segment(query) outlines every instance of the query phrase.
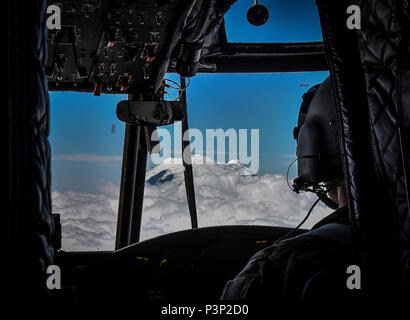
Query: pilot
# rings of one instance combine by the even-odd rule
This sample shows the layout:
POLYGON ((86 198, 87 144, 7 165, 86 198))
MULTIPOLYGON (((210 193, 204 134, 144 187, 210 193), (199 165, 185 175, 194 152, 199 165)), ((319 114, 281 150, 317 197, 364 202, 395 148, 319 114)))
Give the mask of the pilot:
POLYGON ((336 117, 336 108, 333 98, 330 77, 322 83, 313 87, 304 95, 298 118, 298 125, 294 130, 294 137, 297 142, 297 152, 298 178, 294 180, 293 190, 297 192, 308 191, 316 193, 319 199, 335 211, 318 222, 310 231, 294 236, 296 232, 292 232, 292 236, 279 239, 270 246, 256 253, 237 276, 226 284, 221 297, 222 300, 247 300, 265 302, 268 307, 301 304, 315 302, 334 301, 347 293, 346 282, 346 267, 352 263, 352 250, 348 211, 340 150, 336 117))

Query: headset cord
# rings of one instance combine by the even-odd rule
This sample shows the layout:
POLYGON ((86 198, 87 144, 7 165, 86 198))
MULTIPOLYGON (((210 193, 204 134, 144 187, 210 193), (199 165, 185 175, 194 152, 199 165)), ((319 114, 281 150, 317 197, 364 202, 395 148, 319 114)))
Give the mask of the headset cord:
MULTIPOLYGON (((304 219, 293 229, 289 232, 275 241, 273 244, 273 245, 277 244, 282 241, 294 235, 306 221, 308 219, 312 212, 315 207, 321 199, 319 198, 315 200, 315 201, 310 208, 304 219)), ((327 190, 327 192, 328 192, 334 188, 337 185, 338 181, 334 182, 331 185, 327 190)))
POLYGON ((297 226, 289 232, 280 238, 276 240, 273 244, 276 244, 294 235, 299 228, 304 224, 311 214, 314 208, 320 200, 319 198, 315 200, 315 201, 309 210, 304 219, 300 222, 298 226, 297 226))

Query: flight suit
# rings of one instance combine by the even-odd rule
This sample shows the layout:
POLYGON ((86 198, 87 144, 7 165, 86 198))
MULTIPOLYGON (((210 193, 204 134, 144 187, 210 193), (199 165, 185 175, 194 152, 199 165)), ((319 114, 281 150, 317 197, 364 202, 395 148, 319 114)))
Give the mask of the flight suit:
POLYGON ((317 223, 310 231, 299 236, 281 241, 256 253, 249 261, 242 271, 232 280, 227 283, 221 296, 221 300, 247 300, 267 303, 272 306, 273 301, 279 305, 303 303, 322 295, 321 299, 335 299, 345 290, 346 278, 346 268, 351 262, 351 241, 348 210, 346 206, 337 210, 317 223))

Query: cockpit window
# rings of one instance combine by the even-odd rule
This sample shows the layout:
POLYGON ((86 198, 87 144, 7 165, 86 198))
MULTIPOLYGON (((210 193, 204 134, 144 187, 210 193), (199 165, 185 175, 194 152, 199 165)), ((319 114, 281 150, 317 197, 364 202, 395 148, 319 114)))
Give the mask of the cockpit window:
POLYGON ((251 0, 240 0, 234 4, 225 16, 225 26, 228 42, 299 42, 322 41, 321 27, 316 4, 314 0, 263 0, 257 2, 265 6, 269 11, 269 18, 267 22, 260 26, 254 26, 249 23, 247 19, 247 12, 253 3, 251 0))
MULTIPOLYGON (((296 146, 293 134, 303 93, 310 87, 321 82, 328 76, 328 72, 309 72, 305 73, 239 74, 199 74, 192 79, 188 91, 188 102, 191 144, 198 223, 199 227, 226 225, 264 225, 288 227, 294 227, 301 221, 316 198, 313 194, 297 194, 290 190, 286 180, 287 169, 294 159, 296 146), (246 137, 246 146, 241 148, 244 143, 240 136, 242 131, 246 137), (257 159, 251 157, 256 148, 255 143, 258 144, 257 159), (258 142, 251 137, 257 130, 258 142), (212 135, 213 147, 209 146, 212 135), (218 140, 218 131, 222 139, 218 140)), ((159 235, 191 228, 189 211, 185 191, 183 169, 181 160, 180 125, 176 124, 171 127, 162 129, 161 139, 171 139, 170 143, 164 143, 161 163, 147 170, 147 176, 141 232, 141 239, 148 239, 159 235)), ((320 203, 304 227, 310 227, 332 211, 320 203)), ((289 171, 289 184, 296 176, 296 167, 294 162, 289 171)))
MULTIPOLYGON (((226 225, 247 225, 296 226, 307 212, 315 197, 309 194, 296 194, 290 190, 286 182, 286 173, 289 165, 295 158, 295 142, 292 135, 303 93, 311 86, 321 82, 328 76, 328 71, 299 73, 244 74, 199 74, 191 80, 187 93, 197 211, 199 227, 226 225), (252 138, 253 130, 258 130, 258 160, 247 161, 251 158, 255 142, 252 138), (220 142, 214 136, 214 146, 210 146, 209 130, 226 135, 220 142), (247 146, 240 145, 240 131, 245 132, 247 146), (237 150, 231 148, 229 137, 233 135, 237 150), (218 146, 224 139, 225 147, 218 146), (200 164, 205 156, 205 164, 200 164), (217 164, 208 164, 213 160, 217 164)), ((63 242, 63 249, 69 251, 90 250, 113 250, 115 245, 124 134, 125 125, 116 118, 115 108, 118 101, 127 99, 126 95, 103 95, 98 98, 86 93, 63 92, 50 92, 51 114, 52 186, 53 212, 61 214, 63 242)), ((185 192, 180 140, 181 124, 177 124, 160 128, 161 154, 148 157, 140 240, 144 240, 168 233, 191 228, 189 212, 185 192)), ((331 211, 322 205, 317 207, 305 227, 311 226, 331 211)), ((294 165, 289 172, 289 180, 296 176, 294 165)), ((167 74, 167 78, 178 82, 176 74, 167 74)), ((176 98, 175 93, 170 90, 167 99, 176 98)))
POLYGON ((117 119, 115 112, 116 105, 119 101, 128 98, 124 95, 105 95, 97 98, 91 94, 72 92, 50 92, 50 119, 51 125, 50 134, 52 173, 52 208, 54 213, 59 213, 62 225, 62 249, 67 251, 90 250, 113 250, 114 246, 116 228, 124 135, 124 124, 117 119))

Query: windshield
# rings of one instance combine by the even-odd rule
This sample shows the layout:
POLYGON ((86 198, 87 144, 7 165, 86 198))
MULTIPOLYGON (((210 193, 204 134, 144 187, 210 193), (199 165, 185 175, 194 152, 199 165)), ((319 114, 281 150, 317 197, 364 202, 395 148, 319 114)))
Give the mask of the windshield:
MULTIPOLYGON (((295 157, 295 142, 292 135, 303 93, 311 86, 324 80, 328 72, 309 72, 304 73, 248 74, 201 74, 192 79, 188 91, 188 103, 191 141, 197 138, 196 148, 192 148, 192 157, 205 156, 218 164, 202 164, 194 162, 194 177, 199 227, 231 224, 248 224, 286 226, 296 226, 315 199, 311 194, 296 195, 288 187, 285 176, 288 166, 295 157), (218 130, 225 134, 232 132, 236 137, 234 143, 225 138, 225 146, 220 146, 216 137, 212 151, 207 145, 207 130, 218 130), (240 149, 239 130, 246 133, 246 148, 240 149), (258 158, 250 164, 252 150, 258 143, 258 158), (258 130, 258 141, 251 138, 252 130, 258 130), (236 143, 236 156, 232 147, 236 143), (202 135, 202 149, 199 143, 202 135)), ((52 187, 53 211, 61 214, 63 237, 63 250, 114 250, 124 132, 124 124, 117 119, 115 113, 116 103, 127 97, 107 95, 99 97, 81 93, 53 92, 51 96, 51 135, 53 175, 52 187)), ((150 157, 148 162, 141 232, 141 240, 176 231, 190 228, 190 221, 183 180, 183 167, 181 163, 180 124, 161 128, 162 151, 160 158, 150 157), (169 132, 170 144, 164 143, 164 131, 169 132)), ((306 223, 307 228, 330 211, 322 206, 317 208, 312 218, 306 223)), ((290 172, 289 179, 295 178, 295 165, 290 172)))
MULTIPOLYGON (((222 74, 201 74, 192 79, 189 88, 188 100, 190 131, 198 222, 200 227, 224 225, 264 225, 292 227, 297 225, 308 211, 315 198, 312 194, 297 194, 289 189, 286 177, 288 167, 295 158, 296 146, 292 131, 295 126, 303 93, 311 86, 321 82, 328 76, 328 72, 311 72, 305 73, 247 74, 234 75, 222 74), (222 139, 218 140, 218 131, 222 139)), ((172 127, 162 128, 162 139, 170 138, 171 143, 164 143, 160 161, 156 160, 147 173, 141 238, 145 239, 167 233, 190 228, 190 217, 186 200, 181 152, 181 145, 177 143, 180 138, 181 126, 177 124, 172 127)), ((310 227, 331 211, 320 204, 316 209, 313 217, 304 226, 310 227)), ((289 180, 296 177, 295 166, 289 172, 289 180)))
MULTIPOLYGON (((287 166, 295 159, 295 142, 292 135, 303 93, 310 87, 321 82, 328 76, 328 72, 303 72, 298 73, 242 74, 199 74, 191 79, 187 92, 195 188, 199 227, 240 224, 295 226, 300 222, 314 200, 314 196, 307 194, 297 195, 289 189, 286 179, 287 166), (205 156, 208 164, 199 164, 205 156), (223 137, 218 140, 218 132, 223 137)), ((50 92, 51 111, 52 190, 53 212, 61 214, 62 228, 62 245, 64 250, 114 250, 115 241, 125 125, 117 119, 115 111, 117 102, 127 99, 127 95, 104 95, 97 97, 90 94, 71 92, 50 92)), ((190 220, 184 185, 180 143, 181 125, 177 124, 160 128, 162 154, 148 158, 140 240, 190 228, 190 220)), ((270 18, 264 26, 255 27, 249 24, 245 15, 252 1, 238 1, 225 17, 227 39, 231 42, 293 42, 322 40, 315 1, 259 1, 270 10, 270 18)), ((319 205, 304 227, 311 226, 331 211, 319 205)), ((166 99, 174 99, 179 95, 170 88, 166 99)), ((296 176, 294 164, 289 171, 289 181, 296 176)), ((165 76, 178 83, 179 79, 174 73, 165 76)))

